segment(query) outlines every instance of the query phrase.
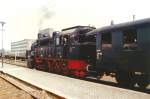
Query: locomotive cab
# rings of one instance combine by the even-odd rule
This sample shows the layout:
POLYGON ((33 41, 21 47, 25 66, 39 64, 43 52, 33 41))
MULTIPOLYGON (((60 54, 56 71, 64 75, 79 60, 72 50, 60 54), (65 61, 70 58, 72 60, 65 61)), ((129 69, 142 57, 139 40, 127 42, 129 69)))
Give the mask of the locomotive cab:
MULTIPOLYGON (((73 70, 77 70, 78 71, 74 74, 77 76, 83 77, 83 76, 87 75, 87 73, 86 68, 88 64, 94 64, 95 62, 94 57, 95 59, 96 52, 95 54, 96 47, 95 42, 93 45, 88 42, 87 43, 88 36, 87 38, 86 33, 94 29, 95 29, 95 28, 87 26, 75 26, 77 27, 73 27, 65 29, 62 30, 62 34, 61 37, 63 42, 62 42, 64 46, 64 55, 66 58, 70 60, 68 64, 69 64, 68 67, 69 69, 75 71, 73 70), (91 55, 92 54, 94 55, 91 55)), ((96 37, 95 40, 96 42, 96 37)))

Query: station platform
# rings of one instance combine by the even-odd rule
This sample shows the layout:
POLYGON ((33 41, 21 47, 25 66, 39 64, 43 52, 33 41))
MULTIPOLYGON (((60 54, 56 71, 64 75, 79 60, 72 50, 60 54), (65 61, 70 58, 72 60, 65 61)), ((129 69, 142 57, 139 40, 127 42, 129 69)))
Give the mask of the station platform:
POLYGON ((138 92, 130 90, 119 88, 114 87, 105 85, 81 80, 67 77, 50 73, 40 71, 17 66, 16 65, 4 64, 4 66, 2 69, 0 66, 0 71, 1 71, 17 78, 35 86, 42 89, 60 96, 69 99, 150 99, 150 95, 145 93, 138 92))

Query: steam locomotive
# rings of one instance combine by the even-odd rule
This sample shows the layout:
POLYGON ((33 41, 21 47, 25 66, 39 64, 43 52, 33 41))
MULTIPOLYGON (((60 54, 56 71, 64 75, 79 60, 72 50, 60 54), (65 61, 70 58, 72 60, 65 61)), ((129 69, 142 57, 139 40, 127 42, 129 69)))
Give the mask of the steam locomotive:
POLYGON ((134 87, 136 83, 140 88, 146 88, 150 81, 150 19, 143 19, 140 20, 129 22, 108 26, 96 29, 96 28, 88 26, 77 26, 64 29, 60 32, 55 31, 52 36, 45 34, 38 34, 38 40, 32 44, 30 53, 28 56, 28 67, 31 68, 36 68, 36 69, 68 76, 74 76, 82 78, 89 76, 99 77, 97 78, 103 77, 104 74, 115 77, 119 85, 128 86, 134 87))

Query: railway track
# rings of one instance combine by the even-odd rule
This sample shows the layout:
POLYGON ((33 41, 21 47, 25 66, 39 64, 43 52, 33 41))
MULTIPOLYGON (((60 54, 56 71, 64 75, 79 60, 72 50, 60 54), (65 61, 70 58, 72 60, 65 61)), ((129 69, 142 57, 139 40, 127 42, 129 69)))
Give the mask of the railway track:
MULTIPOLYGON (((27 66, 27 62, 26 61, 16 60, 17 61, 9 59, 5 59, 4 62, 5 63, 9 64, 16 65, 20 66, 25 67, 27 66)), ((1 58, 0 61, 1 63, 1 58)))
POLYGON ((32 96, 23 90, 15 86, 11 83, 7 81, 7 80, 2 77, 1 78, 2 74, 0 74, 0 99, 34 99, 32 96))
POLYGON ((8 74, 6 74, 2 72, 0 72, 0 87, 1 85, 0 90, 0 99, 65 99, 59 96, 46 91, 37 87, 26 82, 16 78, 8 74))

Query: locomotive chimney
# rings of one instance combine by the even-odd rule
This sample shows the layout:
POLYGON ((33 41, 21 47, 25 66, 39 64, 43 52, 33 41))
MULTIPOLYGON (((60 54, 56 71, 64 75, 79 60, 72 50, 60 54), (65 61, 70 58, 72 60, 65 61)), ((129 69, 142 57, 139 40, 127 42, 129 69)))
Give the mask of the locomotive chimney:
POLYGON ((111 25, 114 25, 114 20, 111 20, 111 25))
POLYGON ((135 21, 135 15, 133 15, 133 21, 135 21))

